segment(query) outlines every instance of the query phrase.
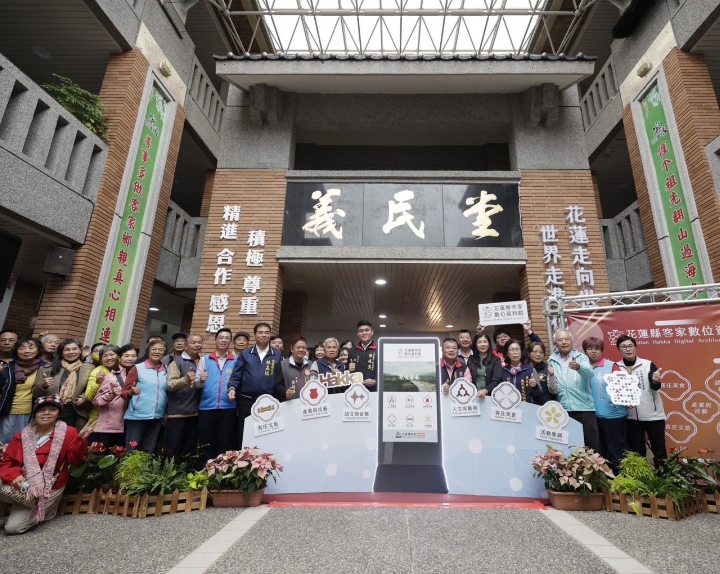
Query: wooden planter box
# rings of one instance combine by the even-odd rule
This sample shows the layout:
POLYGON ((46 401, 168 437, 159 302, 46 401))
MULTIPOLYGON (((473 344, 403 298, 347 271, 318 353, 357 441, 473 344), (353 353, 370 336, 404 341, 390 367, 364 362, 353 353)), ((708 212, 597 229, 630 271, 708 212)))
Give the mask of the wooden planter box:
POLYGON ((669 497, 658 498, 653 495, 649 497, 643 497, 636 493, 632 495, 613 493, 608 490, 605 494, 606 498, 605 507, 610 512, 620 512, 624 514, 636 514, 631 505, 634 501, 639 508, 642 516, 676 521, 686 517, 705 512, 700 497, 690 497, 685 499, 679 504, 674 503, 669 497))
MULTIPOLYGON (((208 492, 204 487, 201 491, 175 492, 161 496, 157 495, 125 496, 120 493, 110 490, 106 492, 96 489, 89 493, 79 492, 75 494, 63 496, 57 510, 58 515, 98 514, 138 518, 183 512, 190 512, 194 510, 202 510, 206 508, 208 492)), ((11 505, 0 502, 0 515, 9 514, 11 505)))
POLYGON ((720 492, 715 492, 711 493, 705 492, 701 492, 698 496, 704 512, 707 513, 720 514, 720 492))

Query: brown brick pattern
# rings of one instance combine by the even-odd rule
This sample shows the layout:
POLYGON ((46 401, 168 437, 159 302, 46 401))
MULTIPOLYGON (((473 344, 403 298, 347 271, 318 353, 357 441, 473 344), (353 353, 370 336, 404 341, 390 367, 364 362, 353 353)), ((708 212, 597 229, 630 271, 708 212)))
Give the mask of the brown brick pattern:
POLYGON ((720 111, 704 55, 687 53, 675 47, 666 58, 663 64, 680 140, 705 241, 712 271, 715 281, 720 277, 720 205, 706 154, 705 147, 720 134, 720 111))
POLYGON ((138 304, 134 320, 131 341, 138 346, 145 342, 141 340, 145 329, 155 276, 162 246, 162 242, 180 145, 185 119, 185 111, 178 105, 176 113, 166 160, 160 192, 154 220, 151 240, 145 264, 143 279, 138 299, 138 304))
POLYGON ((21 337, 25 336, 31 333, 30 322, 32 318, 36 316, 42 292, 42 286, 27 282, 21 279, 17 279, 3 327, 5 329, 9 329, 17 331, 21 337))
POLYGON ((565 170, 561 171, 541 170, 521 171, 520 198, 524 244, 528 257, 526 267, 520 272, 520 285, 521 297, 527 301, 534 330, 543 334, 545 321, 542 309, 542 300, 547 294, 545 270, 548 266, 543 261, 544 251, 540 228, 545 225, 555 225, 558 237, 558 251, 561 257, 557 265, 562 271, 567 296, 576 295, 580 288, 576 285, 575 270, 565 208, 570 205, 583 206, 589 242, 587 248, 590 252, 591 268, 594 273, 594 293, 607 293, 609 288, 605 258, 593 181, 589 170, 565 170))
POLYGON ((626 105, 623 111, 622 117, 637 196, 639 209, 645 241, 655 288, 667 287, 667 283, 663 267, 650 199, 649 193, 642 162, 630 105, 626 105))
POLYGON ((280 324, 280 333, 284 340, 285 354, 289 353, 291 341, 300 336, 304 336, 306 323, 308 297, 306 293, 301 291, 285 291, 282 296, 282 300, 280 324))
MULTIPOLYGON (((223 169, 215 171, 208 213, 208 220, 192 325, 193 331, 206 332, 209 315, 225 314, 225 325, 234 332, 241 329, 252 333, 252 327, 259 321, 268 322, 275 331, 280 323, 283 288, 282 271, 275 255, 281 244, 286 185, 285 170, 249 170, 223 169), (241 298, 254 296, 243 290, 245 276, 259 276, 261 280, 260 290, 254 294, 259 300, 256 315, 239 315, 241 298), (225 205, 240 205, 242 210, 238 227, 237 240, 220 239, 225 205), (215 272, 218 267, 217 254, 224 248, 230 249, 234 254, 232 266, 223 266, 232 270, 232 278, 224 285, 215 285, 215 272), (211 313, 209 309, 212 295, 229 295, 229 308, 223 313, 211 313), (248 237, 250 230, 263 230, 267 232, 264 247, 248 247, 248 237), (249 249, 264 251, 263 267, 247 267, 246 256, 249 249)), ((205 350, 212 350, 212 337, 209 332, 205 344, 205 350)))
POLYGON ((215 170, 207 172, 205 185, 203 190, 203 194, 200 212, 199 217, 208 217, 210 209, 210 202, 215 179, 215 170))
POLYGON ((69 278, 50 278, 47 282, 37 321, 35 333, 47 330, 64 337, 84 338, 88 324, 98 282, 98 277, 104 257, 120 188, 127 160, 149 66, 148 62, 138 49, 110 57, 100 94, 109 114, 108 120, 110 125, 108 157, 89 227, 85 243, 77 249, 69 278))

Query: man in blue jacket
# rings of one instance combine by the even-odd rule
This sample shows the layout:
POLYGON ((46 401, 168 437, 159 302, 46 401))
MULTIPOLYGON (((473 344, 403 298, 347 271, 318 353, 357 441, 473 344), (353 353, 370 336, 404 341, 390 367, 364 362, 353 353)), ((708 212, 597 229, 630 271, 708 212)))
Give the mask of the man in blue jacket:
POLYGON ((237 358, 229 350, 233 332, 226 328, 222 328, 215 333, 215 350, 199 359, 195 376, 195 388, 201 389, 198 416, 198 442, 201 454, 200 463, 204 464, 208 459, 213 458, 233 448, 236 434, 237 415, 235 402, 228 395, 228 382, 237 358))
POLYGON ((239 417, 238 421, 239 433, 239 446, 243 447, 243 435, 245 419, 251 414, 252 406, 259 396, 266 394, 274 395, 279 401, 284 401, 286 392, 284 385, 281 364, 283 358, 281 353, 269 345, 271 333, 271 328, 269 324, 261 322, 254 326, 255 345, 244 350, 238 357, 228 383, 228 395, 231 400, 237 400, 239 417))

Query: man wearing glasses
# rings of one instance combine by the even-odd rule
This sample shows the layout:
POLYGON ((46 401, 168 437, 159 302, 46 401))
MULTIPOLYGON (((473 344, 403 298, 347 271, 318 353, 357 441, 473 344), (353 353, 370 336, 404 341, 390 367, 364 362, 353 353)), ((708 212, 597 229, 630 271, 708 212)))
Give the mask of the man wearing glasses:
POLYGON ((661 370, 652 362, 646 359, 638 358, 636 349, 637 344, 635 339, 627 335, 621 335, 615 342, 623 358, 615 364, 613 371, 622 371, 638 376, 641 393, 640 403, 634 408, 627 408, 627 434, 629 450, 645 456, 647 451, 645 436, 647 432, 654 458, 654 462, 656 467, 667 458, 665 438, 665 421, 666 417, 660 392, 661 386, 661 370))
POLYGON ((548 386, 551 394, 558 394, 558 400, 568 412, 569 416, 582 424, 583 428, 585 445, 596 451, 599 451, 599 435, 593 397, 590 382, 594 375, 594 371, 587 356, 573 348, 573 336, 568 330, 559 330, 554 334, 555 350, 548 360, 548 386))

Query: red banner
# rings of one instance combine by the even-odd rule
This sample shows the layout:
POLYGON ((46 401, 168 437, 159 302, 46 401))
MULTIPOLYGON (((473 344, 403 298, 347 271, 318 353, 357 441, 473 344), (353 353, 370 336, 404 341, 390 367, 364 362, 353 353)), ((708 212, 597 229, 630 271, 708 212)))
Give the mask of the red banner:
POLYGON ((677 306, 617 309, 588 313, 569 313, 567 317, 569 330, 573 333, 577 348, 581 349, 581 342, 588 337, 593 336, 604 339, 606 359, 618 361, 622 358, 615 344, 619 335, 628 334, 637 340, 637 356, 653 361, 662 371, 662 395, 666 416, 666 433, 668 449, 674 447, 685 447, 689 454, 696 454, 699 448, 720 449, 720 304, 712 302, 703 304, 685 304, 677 306))

